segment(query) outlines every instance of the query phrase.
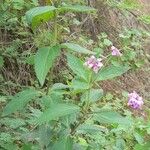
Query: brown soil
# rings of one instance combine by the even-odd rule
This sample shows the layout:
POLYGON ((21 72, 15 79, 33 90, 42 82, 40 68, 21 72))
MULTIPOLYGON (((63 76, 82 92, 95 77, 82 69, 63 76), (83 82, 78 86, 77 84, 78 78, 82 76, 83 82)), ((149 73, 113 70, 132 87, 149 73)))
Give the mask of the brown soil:
MULTIPOLYGON (((91 5, 96 7, 98 10, 98 19, 94 21, 94 25, 90 26, 95 28, 96 29, 91 29, 91 34, 95 33, 92 31, 96 31, 97 33, 98 34, 102 32, 106 32, 108 34, 110 38, 114 40, 114 43, 119 44, 118 41, 119 43, 117 36, 118 36, 118 32, 121 31, 124 26, 128 27, 132 29, 144 28, 148 31, 150 31, 150 26, 145 25, 137 20, 137 16, 139 12, 131 12, 129 13, 129 17, 124 16, 122 12, 117 9, 111 9, 104 3, 107 1, 101 0, 91 0, 91 5)), ((119 78, 113 81, 107 81, 103 82, 102 86, 104 90, 112 92, 119 93, 124 90, 129 92, 135 90, 139 92, 144 98, 149 99, 150 99, 150 71, 148 71, 148 68, 150 68, 150 59, 149 62, 142 67, 143 68, 136 70, 138 71, 130 71, 119 78)), ((150 14, 150 5, 150 1, 148 0, 139 0, 143 7, 143 10, 140 11, 140 13, 150 14)), ((149 48, 150 49, 149 43, 150 39, 144 43, 143 44, 145 48, 145 53, 150 54, 149 48)))

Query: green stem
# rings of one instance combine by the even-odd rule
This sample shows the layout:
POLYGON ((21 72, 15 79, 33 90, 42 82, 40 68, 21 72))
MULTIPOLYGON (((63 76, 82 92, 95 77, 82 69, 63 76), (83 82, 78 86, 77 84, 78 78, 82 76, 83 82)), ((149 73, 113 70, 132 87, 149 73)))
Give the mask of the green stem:
POLYGON ((91 81, 92 83, 92 78, 93 72, 91 72, 89 78, 89 86, 90 84, 88 91, 87 89, 87 94, 85 108, 86 113, 87 112, 89 108, 90 104, 90 92, 92 85, 91 81))
POLYGON ((87 120, 88 116, 87 117, 89 107, 90 105, 90 91, 92 84, 91 86, 92 76, 93 72, 92 71, 89 77, 89 83, 90 87, 89 87, 86 99, 86 103, 85 104, 82 108, 82 112, 81 110, 82 113, 82 117, 79 118, 79 121, 74 127, 71 131, 70 133, 72 136, 76 133, 76 129, 87 120))
POLYGON ((76 129, 82 124, 84 123, 86 119, 84 118, 80 118, 82 119, 78 122, 80 123, 77 123, 73 129, 72 129, 70 133, 72 136, 76 133, 76 129))
MULTIPOLYGON (((55 12, 54 25, 54 40, 52 46, 55 46, 57 43, 57 38, 58 34, 57 27, 57 17, 58 15, 56 10, 55 12)), ((46 93, 47 96, 51 85, 51 84, 53 72, 53 65, 51 69, 49 72, 49 76, 47 88, 46 93)))
POLYGON ((85 110, 87 113, 90 105, 90 87, 88 90, 86 102, 85 106, 85 110))
POLYGON ((51 84, 52 78, 53 68, 53 66, 49 72, 48 85, 47 86, 46 95, 48 95, 51 84))

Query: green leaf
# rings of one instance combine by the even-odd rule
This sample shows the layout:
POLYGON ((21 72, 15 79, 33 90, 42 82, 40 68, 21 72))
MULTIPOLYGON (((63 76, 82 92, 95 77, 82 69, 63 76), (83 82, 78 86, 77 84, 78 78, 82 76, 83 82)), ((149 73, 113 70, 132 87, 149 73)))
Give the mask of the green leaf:
POLYGON ((16 129, 22 126, 25 126, 26 124, 24 120, 19 118, 5 118, 7 117, 4 118, 0 120, 1 124, 2 124, 12 129, 16 129))
POLYGON ((44 95, 46 96, 42 96, 39 100, 40 103, 43 109, 47 109, 49 106, 49 104, 50 106, 52 102, 53 104, 52 96, 50 95, 44 95))
POLYGON ((90 91, 86 91, 82 96, 81 99, 82 101, 86 101, 86 99, 89 93, 89 99, 91 102, 95 102, 101 99, 103 95, 103 90, 101 89, 91 89, 90 91))
POLYGON ((107 101, 108 100, 109 101, 113 99, 113 95, 112 94, 108 92, 105 97, 107 101))
POLYGON ((117 150, 124 150, 126 146, 126 144, 124 140, 125 139, 120 138, 122 139, 118 138, 116 141, 116 144, 117 150))
POLYGON ((138 143, 142 145, 144 142, 144 140, 142 136, 137 132, 135 132, 134 135, 135 138, 138 143))
POLYGON ((108 66, 110 67, 106 67, 99 71, 99 73, 98 73, 96 81, 106 80, 111 79, 115 77, 120 76, 126 72, 130 69, 128 66, 108 66))
POLYGON ((64 43, 60 46, 62 46, 62 48, 67 48, 69 50, 81 53, 88 54, 95 54, 95 52, 93 52, 85 48, 80 46, 80 45, 72 43, 64 43))
POLYGON ((143 15, 137 18, 144 23, 149 25, 150 23, 150 15, 143 15))
POLYGON ((2 132, 1 130, 0 137, 0 141, 11 143, 13 142, 13 139, 11 134, 10 133, 2 132))
POLYGON ((57 9, 53 6, 44 6, 40 7, 37 7, 33 8, 30 10, 26 12, 26 17, 28 24, 29 24, 31 25, 33 29, 38 26, 42 23, 48 21, 53 18, 54 18, 55 14, 55 12, 53 12, 57 9))
POLYGON ((69 86, 62 83, 57 83, 53 84, 53 85, 51 89, 52 90, 63 90, 69 88, 69 86))
POLYGON ((104 39, 103 43, 105 44, 103 45, 110 46, 114 44, 110 41, 111 40, 106 39, 104 39))
POLYGON ((51 131, 50 127, 51 129, 50 125, 49 125, 45 124, 47 125, 42 125, 39 127, 39 131, 38 136, 39 134, 38 138, 39 136, 39 143, 42 148, 47 147, 50 143, 51 137, 50 139, 51 135, 51 131))
POLYGON ((86 90, 90 88, 90 87, 89 83, 86 82, 82 80, 78 79, 73 79, 72 81, 71 88, 74 88, 72 89, 80 92, 82 92, 82 90, 86 90))
POLYGON ((96 9, 91 7, 79 5, 65 5, 67 6, 63 6, 59 8, 59 11, 62 12, 66 11, 67 13, 68 11, 75 12, 88 13, 96 12, 96 9))
MULTIPOLYGON (((78 137, 78 142, 80 145, 81 146, 83 147, 81 148, 82 147, 77 147, 74 149, 84 150, 88 150, 89 145, 86 140, 85 137, 78 137)), ((78 146, 79 146, 79 145, 78 144, 78 146)))
POLYGON ((56 120, 60 117, 61 117, 75 113, 79 112, 80 108, 77 106, 73 104, 62 104, 58 103, 60 104, 56 103, 58 104, 54 103, 56 104, 51 104, 48 109, 44 112, 43 112, 41 116, 39 117, 37 122, 40 124, 42 124, 48 122, 52 120, 56 120))
POLYGON ((131 120, 122 116, 118 113, 110 110, 103 110, 101 111, 96 113, 94 119, 100 122, 100 123, 113 124, 118 124, 127 125, 131 125, 131 120))
POLYGON ((39 92, 32 89, 27 89, 29 90, 25 90, 16 94, 6 106, 4 109, 3 114, 3 116, 5 116, 15 112, 18 111, 22 110, 28 103, 30 101, 40 94, 39 92))
POLYGON ((32 145, 30 144, 23 144, 22 149, 20 150, 32 150, 32 145))
POLYGON ((86 70, 83 64, 84 64, 81 60, 73 55, 69 54, 67 54, 67 59, 68 65, 72 70, 75 74, 82 78, 86 81, 88 81, 88 78, 89 74, 88 70, 86 70))
POLYGON ((49 70, 52 66, 55 60, 58 56, 60 53, 60 48, 59 46, 56 46, 52 47, 48 47, 40 48, 36 54, 35 57, 35 69, 36 75, 41 85, 42 87, 45 81, 46 76, 49 70))
POLYGON ((118 4, 118 7, 122 9, 129 10, 135 10, 139 8, 140 8, 140 6, 138 2, 136 1, 138 0, 124 0, 118 4))
POLYGON ((72 150, 73 148, 73 142, 71 138, 69 137, 65 137, 63 138, 62 138, 57 142, 53 145, 52 150, 61 150, 59 149, 64 150, 72 150))
POLYGON ((16 146, 13 142, 9 143, 4 142, 0 141, 0 146, 1 150, 18 150, 17 144, 16 146))
POLYGON ((134 150, 150 150, 150 142, 148 142, 142 145, 141 144, 137 144, 135 145, 134 150))
POLYGON ((107 128, 104 127, 99 125, 91 124, 84 124, 80 125, 77 129, 77 133, 82 134, 87 134, 85 133, 93 134, 98 133, 99 134, 101 132, 107 132, 107 128))

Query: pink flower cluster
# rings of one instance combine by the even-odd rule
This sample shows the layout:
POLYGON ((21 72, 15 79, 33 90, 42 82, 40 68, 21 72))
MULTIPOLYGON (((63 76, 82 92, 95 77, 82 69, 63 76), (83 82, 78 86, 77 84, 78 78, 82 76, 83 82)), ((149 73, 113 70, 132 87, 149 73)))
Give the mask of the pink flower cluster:
POLYGON ((122 56, 121 52, 118 50, 120 49, 118 49, 114 46, 111 47, 112 55, 115 56, 122 56))
POLYGON ((141 109, 141 108, 144 103, 142 97, 141 97, 134 91, 128 95, 129 100, 128 101, 128 106, 129 106, 134 109, 141 109))
POLYGON ((88 58, 84 64, 86 66, 91 69, 96 73, 98 73, 99 70, 103 65, 101 61, 103 60, 100 58, 97 59, 95 56, 92 56, 88 58))

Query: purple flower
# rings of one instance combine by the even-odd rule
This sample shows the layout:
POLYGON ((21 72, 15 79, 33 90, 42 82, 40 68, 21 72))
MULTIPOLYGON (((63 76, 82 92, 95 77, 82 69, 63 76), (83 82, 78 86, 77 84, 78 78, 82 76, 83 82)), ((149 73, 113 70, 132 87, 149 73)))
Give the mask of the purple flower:
POLYGON ((141 109, 141 108, 144 103, 142 97, 140 97, 134 90, 133 92, 128 94, 128 99, 129 97, 128 104, 127 105, 134 109, 141 109))
POLYGON ((92 57, 88 58, 84 64, 86 66, 91 69, 96 73, 98 73, 99 70, 103 65, 101 61, 103 60, 99 58, 98 59, 94 56, 90 56, 92 57))
POLYGON ((119 48, 118 50, 115 46, 111 46, 112 55, 115 56, 122 56, 122 55, 119 50, 119 48))

